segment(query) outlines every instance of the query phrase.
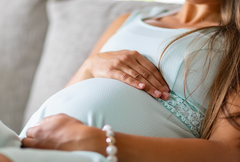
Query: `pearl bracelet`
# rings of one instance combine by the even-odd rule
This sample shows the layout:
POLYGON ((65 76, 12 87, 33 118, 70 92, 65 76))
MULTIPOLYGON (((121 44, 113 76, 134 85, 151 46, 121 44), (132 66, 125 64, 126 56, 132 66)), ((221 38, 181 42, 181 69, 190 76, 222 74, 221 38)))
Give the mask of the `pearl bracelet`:
POLYGON ((110 125, 106 125, 102 128, 103 129, 101 130, 106 132, 106 137, 107 135, 106 141, 108 145, 108 147, 106 149, 106 153, 108 154, 107 159, 108 161, 113 162, 117 162, 118 160, 118 158, 116 156, 117 151, 118 151, 116 146, 114 144, 116 143, 116 139, 114 137, 114 133, 110 125))

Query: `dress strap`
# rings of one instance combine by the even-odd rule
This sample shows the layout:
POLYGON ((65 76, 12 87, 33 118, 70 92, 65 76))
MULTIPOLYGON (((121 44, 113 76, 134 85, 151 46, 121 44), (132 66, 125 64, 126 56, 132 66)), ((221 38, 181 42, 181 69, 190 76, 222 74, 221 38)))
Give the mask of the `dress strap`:
POLYGON ((124 28, 124 27, 133 22, 134 22, 140 18, 142 19, 143 18, 153 17, 160 14, 169 11, 164 8, 165 7, 160 6, 157 6, 153 7, 147 7, 133 11, 121 27, 120 29, 124 28))

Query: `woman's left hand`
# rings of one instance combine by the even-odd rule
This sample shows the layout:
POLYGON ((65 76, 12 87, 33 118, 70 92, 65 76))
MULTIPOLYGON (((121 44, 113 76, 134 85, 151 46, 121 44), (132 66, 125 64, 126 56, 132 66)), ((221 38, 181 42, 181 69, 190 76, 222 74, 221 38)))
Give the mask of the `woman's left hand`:
POLYGON ((69 151, 75 151, 79 150, 88 151, 93 151, 105 155, 105 149, 107 145, 105 141, 106 137, 104 132, 98 128, 90 127, 84 124, 78 120, 64 114, 60 114, 45 118, 39 123, 27 130, 27 138, 22 139, 22 146, 28 148, 49 149, 69 151))

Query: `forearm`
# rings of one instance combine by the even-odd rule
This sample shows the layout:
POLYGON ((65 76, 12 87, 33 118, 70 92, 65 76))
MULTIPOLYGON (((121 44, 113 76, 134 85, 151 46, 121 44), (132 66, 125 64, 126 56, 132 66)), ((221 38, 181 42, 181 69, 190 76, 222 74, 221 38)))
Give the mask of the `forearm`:
POLYGON ((120 162, 160 162, 158 161, 165 162, 207 162, 211 162, 215 161, 220 162, 236 162, 240 159, 237 156, 237 151, 226 148, 226 146, 220 142, 200 139, 177 139, 157 138, 137 136, 129 135, 118 133, 116 133, 116 137, 117 141, 116 145, 119 151, 117 155, 120 162))
POLYGON ((86 67, 86 63, 87 65, 86 60, 83 64, 75 74, 70 80, 65 87, 67 87, 74 84, 87 79, 93 78, 93 77, 89 71, 86 67))
POLYGON ((0 162, 11 162, 11 160, 6 157, 5 156, 0 154, 0 162))

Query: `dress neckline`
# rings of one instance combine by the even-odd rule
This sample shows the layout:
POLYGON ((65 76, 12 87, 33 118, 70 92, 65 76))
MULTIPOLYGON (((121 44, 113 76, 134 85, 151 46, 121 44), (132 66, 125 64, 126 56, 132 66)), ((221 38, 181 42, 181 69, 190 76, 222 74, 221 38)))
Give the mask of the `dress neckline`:
POLYGON ((180 11, 180 8, 176 8, 178 9, 171 10, 163 13, 161 13, 155 16, 147 17, 142 18, 141 16, 138 20, 138 21, 141 25, 147 28, 148 28, 156 30, 169 30, 167 31, 172 30, 184 31, 186 32, 191 30, 192 29, 180 28, 177 29, 173 28, 167 28, 154 26, 149 24, 145 22, 144 21, 144 20, 152 18, 158 19, 163 17, 171 15, 180 11))

